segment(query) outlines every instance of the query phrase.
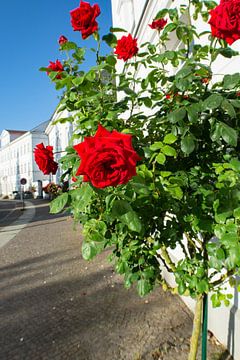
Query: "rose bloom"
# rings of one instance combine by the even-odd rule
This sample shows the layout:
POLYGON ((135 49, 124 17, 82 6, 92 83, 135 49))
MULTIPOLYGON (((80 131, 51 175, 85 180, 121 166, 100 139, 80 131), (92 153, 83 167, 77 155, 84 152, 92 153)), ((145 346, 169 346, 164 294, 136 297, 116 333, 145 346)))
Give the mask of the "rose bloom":
POLYGON ((114 53, 117 54, 117 58, 126 61, 136 55, 138 51, 137 43, 137 39, 133 38, 132 37, 130 33, 128 36, 122 36, 122 38, 117 41, 117 45, 114 53))
POLYGON ((216 37, 220 39, 224 39, 230 45, 237 40, 240 39, 240 0, 221 0, 220 4, 210 11, 211 19, 210 17, 209 23, 211 26, 212 36, 216 37))
POLYGON ((39 143, 41 144, 37 144, 34 150, 34 154, 35 160, 39 168, 44 174, 45 175, 47 175, 51 173, 54 175, 56 172, 58 168, 58 164, 54 161, 53 154, 53 147, 51 146, 47 146, 45 147, 43 143, 39 143))
POLYGON ((75 31, 80 31, 82 35, 82 38, 85 39, 89 36, 91 35, 98 30, 98 24, 96 21, 96 17, 100 15, 101 12, 99 7, 98 4, 96 4, 92 6, 87 2, 81 1, 79 7, 75 9, 70 11, 71 19, 71 23, 74 30, 75 31))
POLYGON ((62 45, 68 42, 68 39, 63 35, 60 36, 58 41, 59 45, 62 45))
POLYGON ((136 162, 141 159, 133 148, 132 145, 132 135, 123 134, 114 130, 110 132, 99 124, 97 132, 94 136, 86 137, 82 143, 74 146, 74 147, 81 159, 81 163, 75 176, 83 175, 83 181, 90 182, 97 188, 104 188, 108 186, 116 186, 122 184, 126 184, 132 177, 136 175, 136 162))
MULTIPOLYGON (((57 74, 56 79, 61 79, 62 75, 61 74, 62 70, 63 72, 64 70, 63 66, 59 60, 55 60, 57 61, 55 62, 50 61, 50 65, 47 67, 53 71, 58 72, 58 76, 57 74)), ((49 75, 49 72, 46 73, 49 75)))
POLYGON ((157 19, 152 22, 153 23, 148 25, 151 27, 151 28, 159 31, 163 29, 167 23, 167 20, 162 18, 158 19, 157 19))

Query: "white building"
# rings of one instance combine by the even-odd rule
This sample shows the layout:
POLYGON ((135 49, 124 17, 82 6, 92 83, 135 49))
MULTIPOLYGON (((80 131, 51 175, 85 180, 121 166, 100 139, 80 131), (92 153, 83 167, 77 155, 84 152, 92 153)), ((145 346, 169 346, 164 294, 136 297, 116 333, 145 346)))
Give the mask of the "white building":
MULTIPOLYGON (((158 12, 164 8, 173 8, 189 1, 182 0, 180 1, 164 0, 112 0, 112 6, 113 27, 122 28, 128 31, 133 37, 137 39, 139 46, 148 41, 154 44, 157 42, 158 33, 150 28, 147 24, 151 24, 158 12)), ((227 292, 232 292, 233 298, 229 307, 223 307, 215 309, 211 308, 211 304, 209 304, 209 328, 215 335, 230 351, 236 360, 240 360, 240 306, 239 295, 237 291, 229 287, 227 292)), ((240 71, 240 57, 237 56, 230 59, 219 56, 213 64, 213 73, 217 74, 213 80, 216 81, 225 74, 232 74, 240 71)), ((168 50, 176 50, 181 46, 181 42, 173 32, 167 46, 168 50)), ((206 30, 210 31, 210 26, 199 19, 197 22, 192 20, 198 31, 202 32, 206 30)), ((146 77, 146 69, 143 67, 138 70, 137 76, 146 77)), ((240 39, 230 46, 235 50, 240 51, 240 39)), ((177 250, 172 253, 173 260, 179 259, 181 253, 177 250)), ((189 298, 184 298, 184 301, 193 309, 194 305, 194 301, 189 301, 189 298)), ((117 65, 120 72, 123 67, 124 63, 121 59, 117 65)), ((201 37, 201 45, 207 40, 201 37)), ((167 279, 171 282, 172 280, 166 272, 167 279)), ((118 33, 120 37, 127 34, 118 33)), ((188 21, 182 18, 182 21, 188 21)))
POLYGON ((42 172, 38 168, 34 160, 33 151, 36 145, 42 142, 46 145, 48 145, 48 136, 44 133, 49 121, 47 121, 29 131, 3 130, 0 137, 0 195, 12 195, 12 191, 20 191, 20 179, 24 178, 28 181, 24 187, 24 191, 31 190, 32 186, 36 186, 38 180, 47 180, 49 176, 44 176, 42 172))
MULTIPOLYGON (((72 136, 73 130, 73 124, 67 121, 62 123, 60 122, 55 123, 56 121, 61 119, 70 117, 72 115, 66 110, 59 112, 56 110, 51 119, 45 131, 45 132, 48 137, 49 141, 49 145, 53 146, 55 154, 54 158, 56 162, 62 157, 67 146, 70 145, 70 140, 72 136)), ((62 174, 60 166, 54 176, 53 174, 51 179, 54 183, 59 184, 60 182, 60 178, 62 174)))

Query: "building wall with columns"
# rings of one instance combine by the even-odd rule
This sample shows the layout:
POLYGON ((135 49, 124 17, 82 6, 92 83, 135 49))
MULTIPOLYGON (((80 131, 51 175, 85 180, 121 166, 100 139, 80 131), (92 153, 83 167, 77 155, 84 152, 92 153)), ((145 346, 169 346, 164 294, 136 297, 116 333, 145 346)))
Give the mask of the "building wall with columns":
MULTIPOLYGON (((164 8, 173 8, 189 2, 185 0, 178 1, 166 0, 112 0, 112 9, 113 27, 123 28, 129 32, 133 37, 137 38, 138 46, 148 41, 153 44, 156 44, 158 39, 158 32, 150 28, 147 24, 151 24, 158 12, 164 8)), ((232 293, 233 297, 230 307, 224 307, 213 309, 209 300, 209 328, 215 335, 230 351, 236 360, 240 360, 240 343, 239 339, 240 329, 240 306, 239 295, 236 289, 233 289, 227 284, 227 293, 232 293)), ((220 81, 225 74, 232 74, 240 71, 240 57, 238 56, 229 59, 220 55, 212 65, 213 73, 218 75, 213 76, 212 82, 220 81)), ((167 50, 176 50, 181 46, 181 42, 174 33, 171 33, 167 46, 167 50)), ((210 31, 210 26, 199 18, 197 21, 191 20, 196 27, 198 32, 210 31)), ((176 261, 182 257, 181 250, 182 249, 178 248, 171 252, 172 259, 176 261)), ((141 76, 143 79, 147 74, 146 69, 142 66, 138 70, 136 77, 141 76)), ((173 277, 162 268, 166 278, 173 286, 174 282, 173 277)), ((240 51, 240 39, 230 46, 233 50, 240 51)), ((192 310, 195 304, 190 298, 182 297, 192 310)), ((117 64, 118 72, 122 71, 124 64, 123 60, 119 60, 117 64)), ((199 40, 201 44, 208 44, 207 34, 199 40)), ((117 33, 119 39, 127 33, 117 33)), ((177 70, 169 68, 169 71, 175 72, 177 70)), ((145 109, 146 114, 151 110, 145 109)), ((181 19, 186 22, 188 20, 183 18, 181 19)))
POLYGON ((38 180, 44 181, 47 177, 39 170, 34 160, 33 154, 33 150, 36 144, 43 142, 46 145, 48 145, 48 138, 45 133, 45 129, 48 122, 41 124, 30 131, 21 131, 17 137, 16 135, 17 131, 3 130, 1 136, 0 159, 0 195, 4 195, 11 196, 13 191, 20 191, 20 179, 24 178, 28 181, 24 187, 24 191, 31 190, 33 185, 36 185, 38 180), (13 132, 15 135, 11 136, 13 132))
MULTIPOLYGON (((48 137, 49 141, 49 145, 53 146, 55 154, 54 159, 58 162, 60 158, 64 155, 64 151, 69 144, 72 136, 73 130, 73 124, 67 121, 62 123, 60 122, 55 122, 58 120, 67 118, 72 115, 66 110, 59 112, 56 110, 52 117, 50 122, 45 131, 48 137)), ((61 168, 59 167, 55 175, 51 175, 51 181, 57 184, 61 183, 60 182, 60 178, 62 174, 61 168)))

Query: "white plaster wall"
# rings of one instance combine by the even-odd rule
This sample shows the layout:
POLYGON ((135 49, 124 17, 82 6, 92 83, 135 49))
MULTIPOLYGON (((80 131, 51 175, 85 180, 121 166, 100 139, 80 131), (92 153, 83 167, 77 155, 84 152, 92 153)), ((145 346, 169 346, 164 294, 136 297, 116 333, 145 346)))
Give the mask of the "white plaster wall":
MULTIPOLYGON (((57 152, 54 156, 54 160, 58 162, 60 158, 64 155, 64 151, 69 144, 70 139, 72 135, 72 128, 73 128, 72 124, 68 122, 64 123, 58 123, 54 124, 55 121, 62 118, 66 118, 71 116, 71 114, 66 110, 62 111, 64 112, 59 113, 56 111, 53 116, 51 122, 47 128, 46 133, 48 136, 49 141, 49 145, 53 146, 53 152, 57 152)), ((54 183, 59 183, 62 172, 60 167, 59 167, 56 174, 51 177, 51 181, 56 182, 54 183)))
MULTIPOLYGON (((157 40, 157 32, 153 30, 147 25, 151 23, 158 11, 165 7, 169 8, 181 4, 188 2, 184 0, 178 2, 170 0, 152 0, 146 1, 132 0, 133 11, 126 10, 127 6, 120 6, 121 0, 112 0, 112 8, 113 26, 116 27, 124 28, 138 39, 138 45, 148 41, 155 44, 157 40), (141 17, 141 13, 147 3, 146 9, 139 26, 138 22, 141 17)), ((229 307, 224 307, 213 309, 209 300, 209 328, 219 340, 223 344, 228 347, 235 360, 240 360, 240 343, 239 339, 240 333, 240 312, 239 295, 236 290, 227 285, 227 292, 233 294, 233 298, 229 307)), ((220 80, 224 74, 231 74, 240 71, 240 56, 229 59, 219 56, 213 64, 213 73, 220 74, 213 77, 213 82, 220 80)), ((199 19, 193 23, 200 32, 210 29, 211 26, 199 19)), ((180 42, 173 33, 167 47, 173 50, 180 46, 180 42)), ((171 252, 173 260, 178 261, 182 256, 180 247, 171 252)), ((182 297, 188 306, 193 310, 195 305, 194 301, 188 297, 182 297)), ((141 67, 136 76, 140 76, 145 77, 147 73, 143 66, 141 67)), ((240 39, 230 47, 235 50, 240 51, 240 39)), ((164 270, 166 278, 171 284, 174 284, 173 277, 164 270)), ((121 59, 116 66, 119 72, 123 69, 124 62, 121 59)), ((207 37, 200 39, 201 44, 208 43, 207 37)), ((119 33, 119 39, 123 34, 119 33)), ((150 110, 145 109, 147 114, 150 110)))

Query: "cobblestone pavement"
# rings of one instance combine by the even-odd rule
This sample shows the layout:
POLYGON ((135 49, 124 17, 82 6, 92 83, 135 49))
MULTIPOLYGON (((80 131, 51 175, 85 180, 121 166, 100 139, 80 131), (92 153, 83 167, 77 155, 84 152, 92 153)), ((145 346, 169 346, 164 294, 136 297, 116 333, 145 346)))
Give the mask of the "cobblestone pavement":
MULTIPOLYGON (((0 356, 1 360, 141 360, 186 360, 192 325, 192 316, 180 299, 157 289, 145 299, 139 298, 135 289, 125 290, 121 278, 115 274, 106 259, 108 252, 103 253, 91 262, 84 261, 80 255, 81 235, 79 226, 74 232, 71 219, 65 216, 49 216, 47 203, 37 201, 36 217, 12 240, 0 250, 0 356)), ((216 345, 210 344, 211 354, 221 351, 216 345)), ((226 359, 227 357, 214 357, 208 359, 226 359)))

